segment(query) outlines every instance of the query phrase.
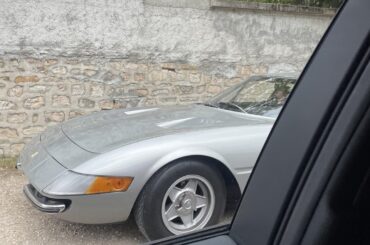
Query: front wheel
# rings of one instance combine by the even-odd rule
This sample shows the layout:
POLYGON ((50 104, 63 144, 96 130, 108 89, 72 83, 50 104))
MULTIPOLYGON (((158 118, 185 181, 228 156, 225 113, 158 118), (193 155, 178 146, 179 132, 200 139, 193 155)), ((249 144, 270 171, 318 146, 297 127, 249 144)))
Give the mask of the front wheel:
POLYGON ((139 228, 148 239, 156 239, 168 236, 181 234, 202 229, 206 226, 214 224, 220 219, 223 214, 226 202, 226 192, 223 177, 217 168, 197 161, 187 160, 172 164, 155 174, 145 187, 139 197, 135 210, 135 218, 139 228))

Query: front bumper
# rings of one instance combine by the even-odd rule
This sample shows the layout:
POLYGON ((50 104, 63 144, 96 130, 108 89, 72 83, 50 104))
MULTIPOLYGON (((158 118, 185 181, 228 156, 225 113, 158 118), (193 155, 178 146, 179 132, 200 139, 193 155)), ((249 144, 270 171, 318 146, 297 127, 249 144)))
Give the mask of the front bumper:
POLYGON ((27 184, 23 190, 25 195, 30 202, 39 210, 43 212, 54 214, 57 218, 74 223, 93 224, 104 224, 122 222, 127 220, 133 207, 135 199, 137 195, 133 192, 129 191, 125 192, 105 193, 100 194, 88 195, 56 196, 47 194, 41 191, 39 191, 30 184, 27 184))
POLYGON ((40 194, 32 185, 28 184, 29 185, 24 186, 23 192, 28 199, 35 207, 41 211, 49 213, 60 213, 66 210, 70 202, 71 201, 65 200, 57 200, 46 197, 40 194))
MULTIPOLYGON (((24 173, 30 184, 24 187, 24 192, 28 200, 38 209, 43 212, 52 213, 58 218, 71 222, 77 223, 92 224, 114 223, 125 221, 129 216, 139 193, 140 189, 130 187, 128 191, 124 192, 106 193, 90 195, 55 195, 45 192, 44 189, 57 178, 65 172, 70 171, 61 164, 45 150, 40 141, 40 137, 35 137, 24 149, 18 161, 18 169, 24 173)), ((60 148, 63 149, 64 144, 60 144, 60 148)))

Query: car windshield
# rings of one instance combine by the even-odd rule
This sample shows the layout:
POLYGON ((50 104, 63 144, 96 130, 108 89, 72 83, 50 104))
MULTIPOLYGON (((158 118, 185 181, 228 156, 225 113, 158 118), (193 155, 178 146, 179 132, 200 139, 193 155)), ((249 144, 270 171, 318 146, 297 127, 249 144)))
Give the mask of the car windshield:
POLYGON ((252 77, 246 81, 236 85, 226 90, 204 104, 222 109, 262 116, 276 118, 283 106, 289 94, 293 87, 295 82, 295 78, 275 77, 252 77))

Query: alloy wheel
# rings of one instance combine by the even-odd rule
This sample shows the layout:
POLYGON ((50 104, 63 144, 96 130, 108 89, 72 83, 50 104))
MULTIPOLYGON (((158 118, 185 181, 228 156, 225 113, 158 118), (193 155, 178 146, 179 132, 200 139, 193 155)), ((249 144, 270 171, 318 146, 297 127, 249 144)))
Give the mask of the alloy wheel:
POLYGON ((201 229, 206 225, 212 216, 215 204, 215 197, 213 188, 208 180, 198 175, 186 175, 175 181, 168 189, 162 201, 162 220, 167 229, 174 234, 180 234, 201 229))

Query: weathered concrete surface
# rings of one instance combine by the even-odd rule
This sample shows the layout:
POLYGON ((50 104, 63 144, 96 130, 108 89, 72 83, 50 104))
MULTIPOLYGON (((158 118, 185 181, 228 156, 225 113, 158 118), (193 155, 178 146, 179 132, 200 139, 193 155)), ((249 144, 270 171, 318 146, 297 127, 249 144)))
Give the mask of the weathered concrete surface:
POLYGON ((190 62, 205 62, 212 61, 252 63, 273 62, 301 64, 306 61, 328 24, 330 17, 299 15, 280 13, 276 14, 248 11, 236 11, 184 8, 160 7, 149 5, 144 5, 142 1, 134 0, 107 0, 103 1, 87 0, 82 1, 66 0, 2 0, 0 11, 0 52, 4 54, 11 53, 37 55, 60 55, 65 56, 98 55, 106 57, 114 57, 162 61, 179 60, 190 62))

